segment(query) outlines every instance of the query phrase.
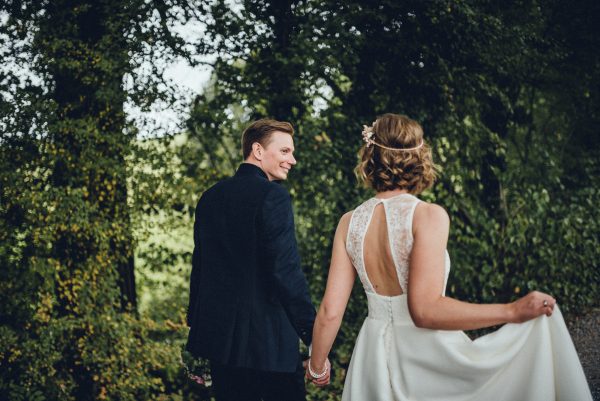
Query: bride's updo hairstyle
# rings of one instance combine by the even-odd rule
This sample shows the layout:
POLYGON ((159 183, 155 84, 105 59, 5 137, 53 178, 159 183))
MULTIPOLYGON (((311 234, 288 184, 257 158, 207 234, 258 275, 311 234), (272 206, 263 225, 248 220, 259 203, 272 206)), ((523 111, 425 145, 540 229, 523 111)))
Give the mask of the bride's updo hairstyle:
POLYGON ((413 194, 418 194, 433 185, 436 177, 435 165, 432 160, 431 148, 423 140, 423 130, 420 124, 406 116, 388 113, 377 118, 372 127, 366 127, 362 137, 366 143, 359 151, 360 162, 355 170, 358 177, 366 186, 374 189, 378 192, 400 189, 404 189, 413 194))

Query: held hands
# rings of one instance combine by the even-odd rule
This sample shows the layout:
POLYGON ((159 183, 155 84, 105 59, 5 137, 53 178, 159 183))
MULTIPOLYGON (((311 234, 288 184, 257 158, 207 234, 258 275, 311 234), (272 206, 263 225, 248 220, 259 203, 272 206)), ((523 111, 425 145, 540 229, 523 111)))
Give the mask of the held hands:
POLYGON ((550 316, 552 315, 556 300, 550 295, 538 291, 534 291, 508 305, 511 311, 511 322, 520 323, 524 322, 537 317, 543 314, 550 316))
POLYGON ((306 378, 318 387, 322 387, 330 383, 331 373, 331 365, 329 359, 326 359, 324 363, 320 365, 314 365, 310 358, 303 363, 306 370, 306 378))

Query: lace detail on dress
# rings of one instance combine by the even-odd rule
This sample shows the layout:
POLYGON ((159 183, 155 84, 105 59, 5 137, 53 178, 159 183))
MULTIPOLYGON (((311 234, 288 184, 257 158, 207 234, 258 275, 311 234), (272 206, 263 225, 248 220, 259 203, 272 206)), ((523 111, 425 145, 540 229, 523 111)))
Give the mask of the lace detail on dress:
POLYGON ((400 286, 401 286, 403 293, 407 293, 407 289, 409 269, 409 261, 413 243, 412 227, 412 223, 414 211, 419 201, 415 196, 408 195, 394 197, 384 201, 391 251, 393 257, 400 286))
MULTIPOLYGON (((346 243, 346 248, 363 286, 364 290, 369 293, 376 293, 369 279, 364 265, 363 250, 364 239, 375 208, 379 203, 383 203, 385 213, 391 252, 400 286, 405 294, 407 293, 410 255, 413 246, 412 223, 415 209, 420 200, 411 194, 402 194, 391 198, 386 199, 372 198, 366 201, 354 210, 349 227, 346 243)), ((449 270, 449 259, 446 252, 445 269, 445 280, 447 281, 449 270)))
POLYGON ((359 206, 353 211, 348 231, 346 242, 346 249, 350 257, 360 279, 366 293, 375 293, 374 289, 368 278, 364 267, 363 250, 364 238, 373 213, 374 208, 380 201, 375 198, 371 198, 359 206))

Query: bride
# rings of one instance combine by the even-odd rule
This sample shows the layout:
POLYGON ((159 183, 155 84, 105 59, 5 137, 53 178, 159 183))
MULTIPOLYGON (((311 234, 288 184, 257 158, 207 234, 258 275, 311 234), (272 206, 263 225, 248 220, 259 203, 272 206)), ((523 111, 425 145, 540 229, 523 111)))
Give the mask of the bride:
POLYGON ((336 230, 326 290, 314 325, 312 355, 307 364, 307 377, 320 387, 329 383, 330 366, 327 357, 339 328, 356 276, 360 278, 368 299, 368 314, 359 333, 347 373, 342 397, 343 401, 410 400, 470 400, 543 401, 554 400, 575 401, 592 399, 581 365, 559 309, 551 295, 534 291, 514 302, 506 304, 474 304, 460 301, 444 295, 450 266, 450 262, 446 247, 449 229, 449 217, 441 206, 420 201, 415 195, 431 186, 435 177, 430 148, 424 143, 421 125, 405 116, 386 113, 363 131, 364 145, 360 152, 361 161, 357 169, 359 176, 376 191, 376 195, 342 217, 336 230), (484 328, 505 323, 499 330, 472 341, 461 331, 484 328))

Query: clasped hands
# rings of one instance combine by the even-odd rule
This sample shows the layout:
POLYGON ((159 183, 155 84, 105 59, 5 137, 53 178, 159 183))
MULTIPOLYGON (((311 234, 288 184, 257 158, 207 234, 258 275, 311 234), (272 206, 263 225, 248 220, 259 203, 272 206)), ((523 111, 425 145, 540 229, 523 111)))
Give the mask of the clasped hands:
POLYGON ((308 380, 318 387, 322 387, 330 383, 331 373, 331 364, 328 358, 322 363, 318 364, 314 361, 309 358, 302 363, 306 371, 305 375, 308 380), (322 376, 320 377, 314 377, 316 376, 322 376))

